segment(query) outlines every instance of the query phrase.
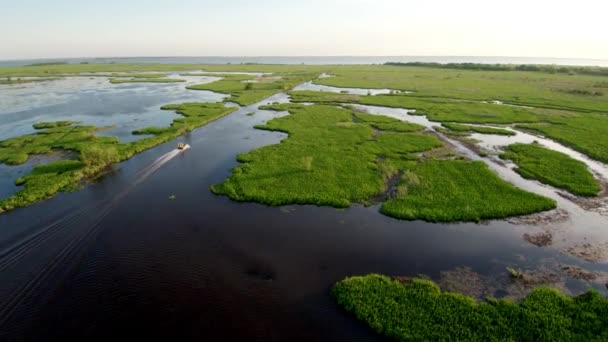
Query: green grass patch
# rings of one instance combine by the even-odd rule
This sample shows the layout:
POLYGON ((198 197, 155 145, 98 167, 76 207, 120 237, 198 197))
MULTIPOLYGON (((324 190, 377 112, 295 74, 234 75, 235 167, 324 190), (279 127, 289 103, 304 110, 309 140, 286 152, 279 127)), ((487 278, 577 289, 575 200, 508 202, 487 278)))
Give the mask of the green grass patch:
POLYGON ((160 72, 190 71, 195 70, 204 70, 208 72, 254 72, 277 73, 302 73, 311 72, 320 74, 324 72, 328 72, 333 66, 313 65, 283 65, 261 64, 172 64, 146 63, 133 64, 125 63, 117 63, 97 64, 92 63, 88 64, 51 64, 32 66, 0 66, 0 79, 5 77, 48 76, 60 75, 81 76, 88 76, 92 77, 101 76, 105 76, 117 73, 111 77, 133 77, 126 74, 154 75, 150 72, 158 72, 155 77, 162 77, 166 74, 160 74, 160 72), (98 75, 103 72, 106 75, 98 75))
POLYGON ((552 209, 556 207, 555 201, 520 189, 504 181, 487 167, 484 163, 479 161, 475 162, 452 160, 430 160, 419 163, 411 169, 411 173, 404 175, 399 183, 399 194, 382 205, 381 212, 389 216, 409 220, 421 219, 433 222, 478 221, 489 219, 496 219, 533 213, 552 209))
POLYGON ((406 122, 393 118, 387 116, 368 114, 367 113, 355 112, 354 114, 355 120, 363 122, 370 123, 372 127, 383 131, 404 132, 413 132, 420 131, 424 130, 424 126, 412 123, 406 122))
POLYGON ((553 74, 559 73, 571 75, 576 74, 602 76, 608 76, 608 68, 591 66, 577 66, 555 65, 525 64, 497 64, 475 63, 445 63, 409 62, 405 63, 397 62, 388 62, 384 64, 386 65, 410 67, 425 67, 451 69, 457 69, 483 71, 531 71, 548 73, 553 74))
POLYGON ((595 196, 600 192, 601 188, 599 183, 593 176, 584 163, 574 159, 565 154, 545 148, 538 144, 513 144, 507 147, 507 152, 499 156, 504 159, 511 159, 517 166, 516 171, 525 178, 538 180, 542 182, 570 192, 577 195, 586 196, 595 196))
POLYGON ((46 129, 53 128, 70 126, 76 123, 75 121, 56 121, 52 122, 42 122, 33 124, 33 128, 36 129, 46 129))
POLYGON ((598 91, 595 86, 598 82, 602 82, 608 74, 603 76, 562 73, 546 73, 518 70, 514 71, 470 70, 447 69, 431 67, 364 66, 336 66, 330 71, 333 77, 318 79, 315 83, 337 87, 382 88, 411 91, 407 96, 416 97, 448 98, 465 100, 486 101, 500 100, 506 103, 523 104, 530 106, 572 110, 588 112, 595 111, 608 112, 608 93, 598 91), (596 96, 588 96, 589 92, 596 96), (572 89, 578 90, 573 94, 572 89))
POLYGON ((442 126, 450 130, 456 132, 475 133, 488 134, 503 135, 512 136, 517 134, 515 132, 504 129, 483 126, 479 126, 465 125, 453 123, 442 123, 442 126))
POLYGON ((244 106, 255 103, 275 94, 289 90, 297 85, 317 77, 319 74, 307 72, 308 73, 279 73, 271 75, 258 76, 238 74, 234 74, 212 75, 224 77, 223 79, 210 83, 190 86, 186 88, 194 90, 207 90, 227 94, 231 97, 226 101, 232 101, 244 106))
POLYGON ((226 195, 235 200, 242 201, 253 201, 271 205, 300 204, 313 204, 340 207, 347 207, 352 203, 367 203, 373 196, 385 191, 385 184, 377 161, 379 157, 391 158, 402 163, 412 159, 412 153, 428 150, 443 145, 435 137, 416 133, 400 133, 388 132, 375 136, 371 123, 361 122, 353 122, 354 114, 351 110, 332 106, 307 106, 285 104, 269 106, 262 108, 282 111, 288 110, 291 115, 271 120, 265 125, 256 128, 288 133, 289 137, 279 144, 263 147, 237 157, 243 164, 235 168, 231 176, 223 183, 212 187, 213 193, 226 195))
MULTIPOLYGON (((417 115, 426 115, 430 119, 458 129, 445 132, 458 135, 463 132, 459 126, 453 126, 457 123, 486 124, 511 124, 516 123, 518 128, 535 131, 602 162, 608 163, 608 139, 600 138, 608 135, 608 115, 593 113, 581 113, 540 108, 527 108, 496 104, 436 98, 419 98, 406 95, 387 95, 365 96, 339 94, 326 92, 306 91, 293 91, 289 93, 293 102, 308 102, 328 104, 341 103, 351 103, 409 109, 415 109, 417 115)), ((495 131, 490 134, 507 133, 495 131)), ((483 128, 474 128, 482 133, 483 128)))
POLYGON ((544 288, 535 289, 519 303, 506 300, 491 299, 481 302, 458 293, 442 292, 436 284, 429 280, 413 279, 409 284, 402 284, 385 276, 372 274, 347 278, 337 283, 331 292, 337 303, 373 329, 377 333, 399 341, 608 341, 608 300, 593 290, 577 297, 568 297, 554 289, 544 288))
POLYGON ((604 114, 582 114, 575 117, 568 117, 553 119, 553 123, 525 124, 520 124, 515 127, 535 131, 574 149, 592 158, 608 164, 608 123, 608 115, 604 114))
POLYGON ((40 82, 42 82, 58 80, 63 79, 58 77, 35 78, 29 78, 25 79, 19 78, 6 77, 5 79, 0 79, 0 85, 5 85, 22 84, 40 82))
POLYGON ((539 113, 527 108, 489 103, 435 98, 423 98, 406 95, 376 95, 372 96, 366 95, 336 94, 338 93, 308 91, 291 91, 290 94, 293 102, 336 103, 350 103, 416 110, 415 115, 426 115, 431 121, 447 122, 490 124, 529 123, 545 121, 550 115, 539 113))
POLYGON ((347 108, 323 105, 310 105, 283 104, 266 106, 262 109, 289 111, 290 115, 272 120, 257 128, 288 133, 289 137, 279 144, 263 147, 237 157, 241 163, 224 183, 212 186, 212 191, 239 201, 252 201, 271 205, 310 204, 347 207, 352 203, 369 203, 372 198, 387 191, 387 180, 399 173, 405 174, 398 188, 398 196, 383 204, 382 213, 404 219, 424 219, 430 221, 474 221, 533 213, 554 208, 555 201, 523 191, 503 181, 481 162, 439 161, 418 162, 417 153, 431 150, 444 146, 435 136, 421 133, 375 131, 374 127, 380 123, 391 124, 394 118, 354 112, 347 108))

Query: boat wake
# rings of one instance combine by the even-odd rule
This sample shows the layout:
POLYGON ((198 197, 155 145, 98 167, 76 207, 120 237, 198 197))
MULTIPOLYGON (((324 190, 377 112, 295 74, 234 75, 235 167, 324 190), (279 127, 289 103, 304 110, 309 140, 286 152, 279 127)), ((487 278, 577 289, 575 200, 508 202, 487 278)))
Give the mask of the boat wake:
POLYGON ((134 184, 134 186, 144 181, 148 177, 159 169, 164 165, 181 153, 184 150, 176 149, 165 154, 158 158, 152 163, 145 168, 138 172, 138 175, 134 184))
MULTIPOLYGON (((137 173, 135 182, 118 193, 113 195, 111 200, 100 200, 95 203, 77 209, 57 220, 39 228, 33 233, 12 245, 0 251, 0 272, 4 273, 11 269, 22 269, 27 274, 20 283, 0 285, 0 332, 14 316, 22 307, 26 310, 32 306, 41 287, 48 286, 49 279, 59 271, 66 272, 77 264, 78 257, 86 248, 87 243, 95 238, 101 230, 103 219, 115 209, 123 198, 127 196, 134 187, 145 180, 156 171, 181 153, 184 149, 175 149, 161 156, 149 165, 137 173), (44 260, 40 260, 37 251, 46 249, 50 252, 44 260), (47 244, 61 241, 59 245, 52 248, 47 244)), ((0 340, 2 340, 2 333, 0 333, 0 340)))

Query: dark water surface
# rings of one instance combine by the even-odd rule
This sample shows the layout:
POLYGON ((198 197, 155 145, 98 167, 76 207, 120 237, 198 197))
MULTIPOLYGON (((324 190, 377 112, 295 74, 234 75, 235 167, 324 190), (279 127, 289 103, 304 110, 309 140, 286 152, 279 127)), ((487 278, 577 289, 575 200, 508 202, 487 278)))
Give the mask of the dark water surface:
MULTIPOLYGON (((84 340, 106 340, 120 338, 214 341, 244 340, 269 341, 378 341, 383 340, 336 306, 330 296, 331 285, 346 276, 373 273, 410 276, 425 274, 437 279, 440 272, 465 265, 484 275, 504 274, 505 266, 526 267, 551 259, 577 264, 576 260, 561 255, 555 250, 534 247, 520 239, 525 228, 500 221, 483 224, 460 224, 444 225, 394 220, 378 213, 378 208, 355 206, 347 210, 310 206, 292 206, 273 208, 255 204, 237 203, 210 193, 209 186, 226 178, 236 163, 235 154, 278 142, 286 135, 253 129, 255 125, 284 114, 258 110, 251 105, 176 140, 149 150, 123 163, 111 174, 81 191, 59 195, 50 200, 0 216, 0 341, 42 340, 47 341, 84 340), (189 143, 193 147, 160 165, 154 162, 174 149, 177 141, 189 143)), ((286 101, 286 96, 279 95, 265 101, 286 101)))

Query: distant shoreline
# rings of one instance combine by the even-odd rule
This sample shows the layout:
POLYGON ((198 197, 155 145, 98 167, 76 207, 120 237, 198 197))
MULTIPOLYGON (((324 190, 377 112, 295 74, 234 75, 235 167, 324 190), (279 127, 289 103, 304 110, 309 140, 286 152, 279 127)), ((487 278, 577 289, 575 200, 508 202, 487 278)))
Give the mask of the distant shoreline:
POLYGON ((608 67, 608 60, 596 59, 566 58, 526 57, 502 57, 480 56, 273 56, 244 56, 240 57, 203 56, 199 57, 101 57, 79 58, 48 58, 32 59, 0 60, 0 66, 23 66, 37 63, 60 62, 66 62, 71 64, 88 63, 115 63, 119 64, 128 63, 193 64, 239 64, 246 63, 269 64, 380 64, 388 62, 395 62, 456 63, 505 64, 534 64, 580 66, 597 66, 608 67))

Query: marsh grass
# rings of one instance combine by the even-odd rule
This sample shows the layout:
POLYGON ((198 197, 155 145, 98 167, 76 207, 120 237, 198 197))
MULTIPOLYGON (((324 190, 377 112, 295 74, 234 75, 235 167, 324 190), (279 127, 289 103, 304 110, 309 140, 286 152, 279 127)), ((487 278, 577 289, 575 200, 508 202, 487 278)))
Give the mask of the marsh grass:
POLYGON ((520 279, 524 277, 524 273, 520 270, 511 267, 507 267, 506 269, 509 274, 509 275, 511 278, 520 279))
POLYGON ((281 92, 286 91, 302 83, 316 78, 320 74, 307 72, 306 73, 297 72, 293 73, 281 73, 270 75, 258 76, 238 74, 225 74, 221 75, 215 74, 210 75, 223 77, 223 79, 210 83, 195 85, 186 88, 196 90, 206 90, 213 91, 230 95, 230 98, 226 101, 232 101, 244 106, 258 102, 268 97, 281 92))
POLYGON ((61 127, 70 126, 76 123, 75 121, 57 121, 53 122, 42 122, 33 124, 33 128, 36 129, 45 129, 61 127))
POLYGON ((449 99, 414 97, 407 95, 376 95, 372 96, 348 95, 327 92, 307 91, 291 91, 290 94, 293 102, 336 103, 352 103, 396 108, 415 109, 414 115, 426 115, 431 121, 447 122, 490 124, 527 123, 541 122, 547 119, 547 115, 538 114, 531 109, 520 107, 478 102, 449 99))
POLYGON ((512 131, 504 129, 490 127, 480 126, 467 125, 459 124, 445 122, 441 125, 448 129, 455 132, 460 132, 471 133, 490 134, 512 136, 517 134, 512 131))
POLYGON ((162 108, 166 110, 174 110, 182 115, 182 118, 175 119, 168 128, 151 127, 137 131, 136 133, 154 135, 129 143, 122 143, 115 137, 104 137, 95 135, 99 128, 92 126, 75 126, 69 121, 40 123, 33 125, 40 130, 35 134, 0 141, 0 163, 12 165, 25 163, 30 155, 51 153, 56 150, 67 150, 76 152, 79 160, 64 160, 36 166, 31 173, 17 180, 16 183, 25 187, 10 197, 0 200, 0 212, 22 207, 53 196, 60 191, 72 191, 80 187, 80 183, 87 179, 96 177, 107 170, 112 164, 128 159, 134 155, 157 145, 168 141, 230 113, 237 109, 228 107, 220 103, 186 103, 177 105, 169 105, 162 108))
POLYGON ((311 72, 320 74, 328 71, 333 67, 318 65, 282 65, 260 64, 171 64, 145 63, 136 64, 130 63, 112 63, 102 64, 93 63, 89 64, 64 64, 29 66, 0 66, 0 79, 8 77, 67 76, 107 77, 109 74, 113 77, 129 77, 133 75, 152 75, 157 74, 153 77, 161 77, 165 76, 164 72, 203 70, 207 72, 255 72, 278 73, 302 73, 311 72))
MULTIPOLYGON (((564 73, 545 73, 521 70, 508 71, 443 69, 434 67, 358 66, 339 66, 331 70, 332 77, 315 80, 315 83, 331 86, 404 90, 413 92, 407 97, 442 98, 479 101, 500 100, 506 103, 519 104, 535 107, 540 107, 588 112, 598 111, 608 112, 608 94, 604 93, 589 97, 588 92, 595 93, 594 85, 602 81, 606 74, 602 76, 564 73), (573 89, 580 90, 583 92, 567 92, 573 89)), ((606 72, 608 68, 604 68, 602 72, 606 72)))
POLYGON ((410 173, 405 173, 399 185, 407 187, 407 195, 393 197, 382 205, 381 212, 386 215, 401 219, 412 220, 420 219, 433 222, 478 221, 490 219, 496 219, 533 213, 552 209, 556 207, 555 201, 520 189, 504 181, 487 167, 483 162, 477 162, 453 160, 426 160, 418 163, 410 171, 417 176, 413 182, 410 173))
POLYGON ((608 300, 593 289, 577 297, 569 297, 554 289, 546 288, 535 289, 520 302, 516 303, 508 300, 491 299, 481 302, 459 293, 442 292, 436 284, 427 279, 414 279, 408 283, 404 284, 385 276, 374 274, 347 278, 337 283, 333 289, 332 294, 337 303, 376 332, 397 341, 608 341, 608 300))
MULTIPOLYGON (((442 128, 446 134, 459 135, 464 135, 468 133, 459 129, 456 123, 487 124, 516 124, 516 128, 534 131, 544 135, 589 156, 594 159, 608 163, 608 139, 601 139, 608 135, 608 114, 580 113, 539 108, 523 108, 497 104, 427 98, 417 98, 404 95, 392 96, 388 95, 362 96, 310 91, 292 91, 290 94, 293 102, 309 102, 329 104, 340 103, 356 103, 370 105, 410 109, 416 109, 415 115, 427 115, 430 120, 439 122, 458 129, 449 131, 442 128)), ((492 130, 492 134, 507 133, 492 130)), ((474 128, 479 131, 484 128, 474 128)))
POLYGON ((310 204, 347 207, 352 203, 366 204, 387 190, 387 183, 396 174, 403 173, 396 192, 382 207, 382 213, 404 219, 422 219, 430 221, 473 221, 527 214, 555 208, 555 201, 523 191, 502 180, 481 162, 445 161, 421 161, 415 154, 444 146, 434 135, 416 132, 377 131, 376 123, 392 123, 394 119, 387 117, 355 112, 347 108, 323 105, 282 104, 265 106, 261 109, 289 111, 290 115, 272 120, 256 128, 287 133, 288 137, 279 144, 263 147, 237 157, 241 165, 233 169, 232 175, 223 183, 212 186, 212 191, 238 201, 252 201, 271 205, 310 204))
POLYGON ((7 77, 4 79, 0 79, 0 85, 5 85, 24 84, 29 83, 42 82, 53 81, 63 79, 59 77, 32 78, 25 79, 19 78, 15 78, 7 77))
POLYGON ((592 158, 608 164, 608 122, 608 115, 604 114, 582 114, 575 117, 566 117, 553 119, 551 123, 527 124, 519 124, 515 126, 518 128, 533 131, 544 135, 586 155, 592 158))
POLYGON ((222 194, 239 201, 254 201, 271 205, 298 204, 311 204, 347 207, 352 203, 368 203, 372 197, 385 191, 385 180, 379 166, 378 158, 389 159, 396 165, 407 163, 413 158, 412 153, 430 149, 443 145, 435 137, 416 133, 402 133, 386 132, 374 137, 374 130, 370 124, 365 122, 353 123, 354 114, 351 110, 332 106, 307 106, 288 104, 267 106, 260 108, 282 111, 288 110, 290 115, 272 120, 256 128, 288 133, 289 137, 279 144, 263 147, 237 157, 242 164, 234 169, 232 175, 223 183, 212 186, 212 191, 217 194, 222 194))
POLYGON ((513 144, 508 146, 506 152, 499 156, 503 159, 511 159, 517 166, 516 171, 525 178, 538 180, 543 183, 551 185, 568 191, 574 194, 584 196, 595 196, 600 192, 601 188, 599 183, 593 176, 584 163, 574 159, 565 154, 545 148, 539 144, 513 144))
POLYGON ((413 132, 420 131, 424 130, 424 126, 412 123, 406 122, 393 118, 387 116, 377 115, 359 112, 354 112, 355 121, 370 123, 372 127, 382 131, 405 132, 413 132))

